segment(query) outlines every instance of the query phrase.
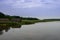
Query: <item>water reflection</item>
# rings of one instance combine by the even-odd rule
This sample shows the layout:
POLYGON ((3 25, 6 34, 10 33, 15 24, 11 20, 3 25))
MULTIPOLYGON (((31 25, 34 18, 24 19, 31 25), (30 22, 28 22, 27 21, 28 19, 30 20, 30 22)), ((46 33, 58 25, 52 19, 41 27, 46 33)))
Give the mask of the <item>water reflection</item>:
POLYGON ((0 26, 0 36, 1 34, 2 36, 4 29, 6 33, 7 32, 11 29, 9 28, 21 28, 21 25, 17 26, 0 26))

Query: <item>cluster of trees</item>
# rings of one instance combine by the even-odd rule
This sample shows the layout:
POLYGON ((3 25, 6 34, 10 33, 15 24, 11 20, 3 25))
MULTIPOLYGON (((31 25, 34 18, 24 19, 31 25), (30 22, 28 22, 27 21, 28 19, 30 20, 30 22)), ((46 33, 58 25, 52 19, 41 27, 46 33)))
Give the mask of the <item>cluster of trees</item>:
MULTIPOLYGON (((4 13, 0 12, 0 18, 10 18, 8 19, 15 18, 19 18, 23 20, 40 20, 38 18, 26 17, 15 16, 5 15, 4 13)), ((41 20, 44 21, 60 21, 60 19, 43 19, 45 20, 41 20)))
POLYGON ((21 18, 19 16, 15 16, 5 15, 4 13, 0 12, 0 18, 21 18))
POLYGON ((26 17, 28 18, 24 17, 16 16, 5 15, 4 13, 0 12, 0 18, 7 18, 11 19, 12 18, 21 18, 23 20, 40 20, 38 18, 26 17))
POLYGON ((24 20, 40 20, 38 18, 26 17, 20 17, 24 20))

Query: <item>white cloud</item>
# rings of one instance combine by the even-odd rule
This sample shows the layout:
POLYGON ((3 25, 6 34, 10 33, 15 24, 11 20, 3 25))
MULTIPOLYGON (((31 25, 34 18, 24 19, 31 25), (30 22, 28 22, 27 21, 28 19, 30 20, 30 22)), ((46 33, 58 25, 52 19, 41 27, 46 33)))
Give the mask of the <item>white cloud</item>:
POLYGON ((10 5, 14 8, 30 8, 35 7, 48 8, 52 8, 60 6, 60 0, 6 0, 2 2, 0 3, 2 3, 10 5))
POLYGON ((33 1, 31 2, 27 2, 15 1, 17 2, 13 4, 13 7, 22 8, 27 8, 36 7, 40 7, 42 5, 40 4, 39 4, 33 1))

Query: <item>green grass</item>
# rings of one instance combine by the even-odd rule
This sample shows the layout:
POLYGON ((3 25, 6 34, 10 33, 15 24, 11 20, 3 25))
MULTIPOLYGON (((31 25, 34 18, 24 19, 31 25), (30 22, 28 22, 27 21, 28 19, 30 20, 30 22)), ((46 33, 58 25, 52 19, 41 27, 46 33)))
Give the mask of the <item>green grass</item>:
POLYGON ((22 20, 21 25, 33 24, 35 23, 42 22, 52 22, 52 20, 22 20))
POLYGON ((39 22, 41 20, 22 20, 21 24, 23 25, 26 24, 33 24, 39 22))

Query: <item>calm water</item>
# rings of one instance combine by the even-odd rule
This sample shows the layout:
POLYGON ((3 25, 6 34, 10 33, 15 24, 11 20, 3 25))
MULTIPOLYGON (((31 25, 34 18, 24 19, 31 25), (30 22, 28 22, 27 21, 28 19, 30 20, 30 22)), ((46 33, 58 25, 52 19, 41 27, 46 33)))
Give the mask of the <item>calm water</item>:
POLYGON ((60 22, 44 22, 42 23, 38 23, 30 25, 23 25, 20 27, 0 27, 0 40, 60 40, 60 22))

